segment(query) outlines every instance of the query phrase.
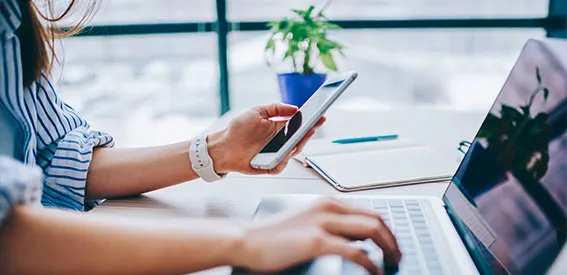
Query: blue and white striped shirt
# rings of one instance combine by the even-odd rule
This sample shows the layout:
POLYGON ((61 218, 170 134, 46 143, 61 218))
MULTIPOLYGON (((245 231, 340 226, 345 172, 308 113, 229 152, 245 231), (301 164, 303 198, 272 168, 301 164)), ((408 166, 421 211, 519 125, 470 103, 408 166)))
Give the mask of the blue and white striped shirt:
MULTIPOLYGON (((86 178, 94 147, 110 147, 114 145, 113 138, 107 134, 91 130, 89 123, 59 97, 45 74, 30 87, 24 89, 22 79, 22 71, 19 39, 14 33, 21 23, 21 14, 17 0, 0 0, 0 40, 1 44, 0 55, 0 107, 6 111, 16 123, 19 130, 24 138, 17 146, 21 148, 24 162, 30 166, 38 165, 43 173, 41 202, 43 206, 76 210, 81 211, 95 206, 98 202, 92 201, 85 201, 86 178)), ((9 211, 9 207, 21 201, 22 194, 13 191, 22 188, 16 188, 8 181, 9 177, 0 177, 0 223, 9 211)), ((11 171, 0 170, 0 176, 11 171)))

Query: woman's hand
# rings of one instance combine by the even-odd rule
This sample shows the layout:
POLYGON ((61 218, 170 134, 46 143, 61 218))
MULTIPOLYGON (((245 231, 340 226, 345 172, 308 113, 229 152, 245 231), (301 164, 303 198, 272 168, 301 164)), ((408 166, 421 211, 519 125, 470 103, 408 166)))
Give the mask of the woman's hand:
POLYGON ((236 172, 247 174, 277 174, 283 171, 289 160, 300 152, 306 143, 313 135, 316 129, 324 123, 325 119, 323 118, 314 126, 280 164, 275 168, 271 170, 267 170, 255 169, 250 166, 250 162, 255 156, 277 133, 287 122, 287 120, 274 120, 274 118, 292 116, 299 111, 297 107, 290 105, 276 104, 253 108, 232 120, 227 128, 221 131, 208 136, 209 152, 214 163, 214 168, 217 173, 236 172))
POLYGON ((352 245, 352 240, 360 240, 371 239, 383 250, 384 262, 387 267, 397 267, 401 258, 401 254, 394 236, 381 218, 379 214, 373 212, 351 207, 337 200, 328 199, 319 202, 304 210, 290 215, 274 217, 274 219, 254 224, 246 231, 241 251, 235 252, 231 265, 259 272, 273 272, 282 270, 324 255, 338 255, 362 266, 373 274, 380 274, 381 272, 362 250, 352 245))

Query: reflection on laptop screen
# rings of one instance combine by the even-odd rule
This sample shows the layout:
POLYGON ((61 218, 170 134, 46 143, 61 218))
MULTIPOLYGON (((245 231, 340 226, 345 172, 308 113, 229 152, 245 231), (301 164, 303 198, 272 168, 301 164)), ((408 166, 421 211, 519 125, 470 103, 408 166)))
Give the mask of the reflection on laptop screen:
POLYGON ((489 255, 513 274, 542 274, 552 265, 565 241, 567 198, 567 43, 557 40, 540 41, 529 40, 478 133, 446 193, 444 200, 470 233, 488 249, 489 255))

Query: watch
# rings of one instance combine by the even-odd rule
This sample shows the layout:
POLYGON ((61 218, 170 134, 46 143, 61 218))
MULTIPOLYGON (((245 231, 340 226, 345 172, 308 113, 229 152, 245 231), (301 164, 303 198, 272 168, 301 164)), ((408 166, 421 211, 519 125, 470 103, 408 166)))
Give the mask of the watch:
POLYGON ((207 149, 207 136, 203 135, 196 138, 191 141, 189 153, 192 168, 204 181, 208 182, 212 182, 217 181, 225 177, 227 174, 219 174, 214 171, 213 161, 210 156, 207 149))

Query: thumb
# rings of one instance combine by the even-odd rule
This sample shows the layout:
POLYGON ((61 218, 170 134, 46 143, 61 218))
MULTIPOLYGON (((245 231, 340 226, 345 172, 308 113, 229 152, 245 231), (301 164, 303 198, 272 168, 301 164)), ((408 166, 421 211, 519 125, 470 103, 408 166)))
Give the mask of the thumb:
POLYGON ((295 106, 286 104, 270 104, 272 105, 268 105, 257 107, 256 109, 263 118, 267 119, 275 117, 291 116, 295 114, 298 110, 299 109, 295 106))
POLYGON ((288 122, 288 120, 272 120, 271 123, 272 123, 276 126, 275 127, 278 131, 282 128, 285 127, 288 122))

